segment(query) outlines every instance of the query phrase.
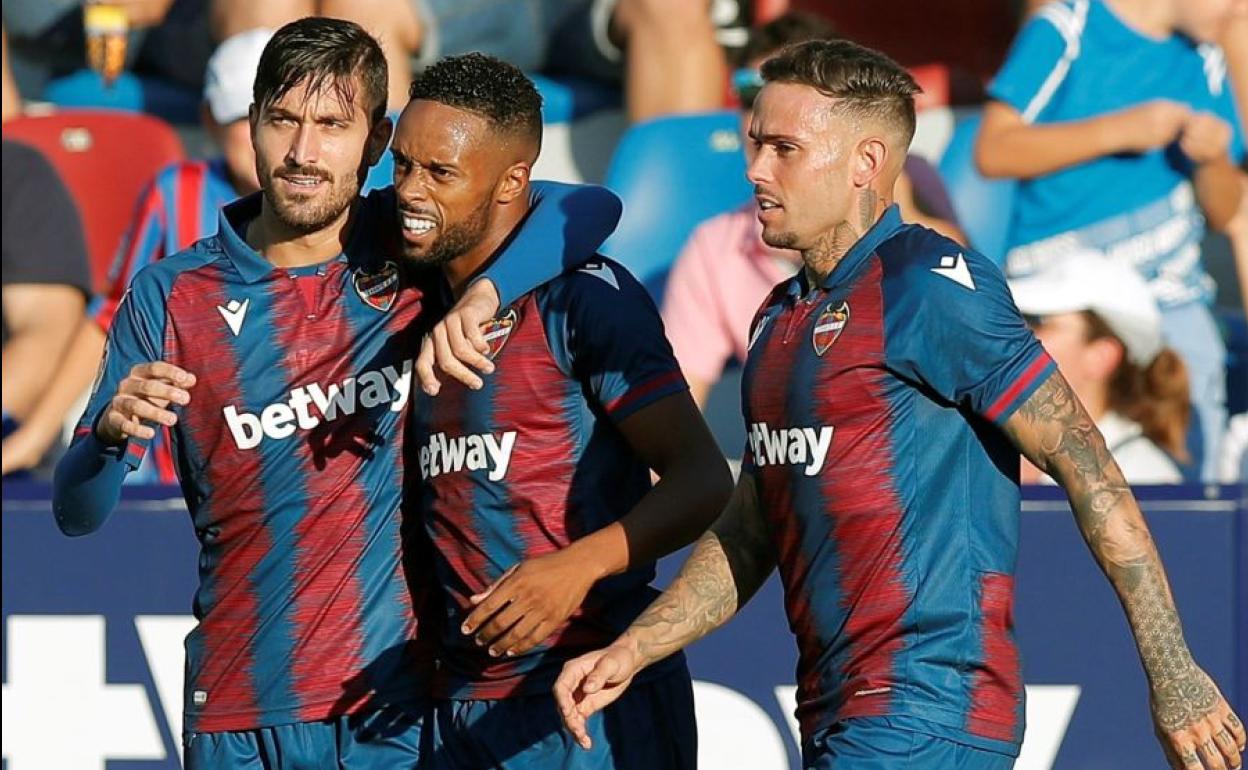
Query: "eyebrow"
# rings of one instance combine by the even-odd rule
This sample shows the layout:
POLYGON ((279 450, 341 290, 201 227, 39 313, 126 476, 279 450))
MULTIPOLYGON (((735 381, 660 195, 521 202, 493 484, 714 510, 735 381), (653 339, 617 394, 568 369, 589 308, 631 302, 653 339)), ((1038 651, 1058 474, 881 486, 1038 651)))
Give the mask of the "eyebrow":
MULTIPOLYGON (((396 162, 411 164, 417 163, 414 159, 409 156, 398 149, 392 146, 390 150, 396 162)), ((432 160, 426 163, 420 165, 442 168, 459 171, 459 166, 455 163, 432 160)))
POLYGON ((759 134, 751 130, 746 133, 751 140, 763 143, 775 142, 782 141, 794 144, 802 144, 802 140, 794 136, 781 133, 759 134))

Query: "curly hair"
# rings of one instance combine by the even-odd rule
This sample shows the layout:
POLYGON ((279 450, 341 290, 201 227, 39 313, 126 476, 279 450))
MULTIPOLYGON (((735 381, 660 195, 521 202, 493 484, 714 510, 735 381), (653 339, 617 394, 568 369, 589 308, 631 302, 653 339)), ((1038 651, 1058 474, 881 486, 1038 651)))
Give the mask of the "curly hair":
POLYGON ((409 95, 412 100, 428 100, 466 111, 484 118, 499 130, 532 142, 535 149, 540 149, 542 134, 542 99, 535 86, 517 67, 494 57, 475 52, 442 59, 425 70, 412 84, 409 95))

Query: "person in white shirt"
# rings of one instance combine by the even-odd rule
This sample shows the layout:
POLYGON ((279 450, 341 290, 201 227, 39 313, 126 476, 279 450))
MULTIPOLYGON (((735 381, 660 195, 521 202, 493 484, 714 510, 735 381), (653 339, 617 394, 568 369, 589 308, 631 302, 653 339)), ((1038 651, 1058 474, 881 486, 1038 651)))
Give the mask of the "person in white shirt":
MULTIPOLYGON (((1009 283, 1019 310, 1031 320, 1035 332, 1097 424, 1127 481, 1132 484, 1175 484, 1184 480, 1177 462, 1188 462, 1186 442, 1191 410, 1187 372, 1177 353, 1162 344, 1161 314, 1147 286, 1134 270, 1097 252, 1083 251, 1064 257, 1036 274, 1009 283)), ((1049 479, 1024 460, 1022 483, 1052 483, 1049 479)))

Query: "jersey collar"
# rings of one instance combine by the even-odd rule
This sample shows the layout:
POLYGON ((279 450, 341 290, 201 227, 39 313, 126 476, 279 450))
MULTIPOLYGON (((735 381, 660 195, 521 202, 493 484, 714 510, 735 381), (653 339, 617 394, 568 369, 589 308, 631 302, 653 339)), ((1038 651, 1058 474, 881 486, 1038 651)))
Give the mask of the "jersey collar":
POLYGON ((856 273, 858 268, 864 260, 874 253, 878 246, 895 234, 904 224, 901 218, 898 205, 893 203, 884 212, 878 221, 855 243, 822 283, 822 289, 829 290, 834 288, 856 273))
MULTIPOLYGON (((260 215, 263 192, 257 192, 242 198, 222 208, 219 216, 218 233, 223 250, 245 282, 256 283, 266 278, 275 269, 274 265, 253 249, 245 240, 245 227, 260 215)), ((357 202, 360 207, 352 227, 344 253, 329 262, 348 261, 353 267, 374 268, 378 259, 374 248, 369 248, 369 233, 375 230, 384 231, 384 224, 369 217, 379 212, 373 210, 382 207, 366 205, 366 199, 361 198, 357 202), (349 255, 358 255, 353 260, 349 255)))

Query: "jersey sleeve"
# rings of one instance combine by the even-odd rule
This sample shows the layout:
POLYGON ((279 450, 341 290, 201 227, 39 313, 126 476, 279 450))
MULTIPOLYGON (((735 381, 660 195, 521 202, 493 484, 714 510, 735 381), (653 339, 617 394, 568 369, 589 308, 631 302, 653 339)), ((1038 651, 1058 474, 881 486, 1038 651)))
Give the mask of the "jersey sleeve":
POLYGON ((116 253, 108 274, 108 286, 106 294, 96 297, 87 308, 88 315, 102 330, 107 331, 118 308, 135 275, 143 268, 162 257, 165 243, 166 217, 163 197, 158 180, 154 180, 143 192, 136 207, 135 216, 116 253))
POLYGON ((993 422, 1002 425, 1056 368, 1015 306, 1001 271, 987 259, 973 251, 958 251, 954 242, 941 240, 954 247, 943 255, 940 250, 924 250, 932 256, 915 258, 885 279, 885 316, 886 364, 901 376, 926 386, 948 401, 970 409, 993 422))
POLYGON ((117 504, 125 474, 139 467, 150 441, 132 438, 119 445, 106 445, 95 434, 96 423, 115 394, 120 383, 136 364, 161 360, 163 353, 163 339, 165 295, 149 270, 140 273, 121 302, 109 331, 99 371, 86 408, 77 425, 71 445, 57 465, 53 486, 53 508, 59 527, 68 534, 83 534, 98 528, 117 504))
POLYGON ((1230 158, 1237 166, 1245 160, 1245 147, 1244 126, 1241 121, 1228 71, 1224 52, 1219 47, 1211 45, 1202 45, 1200 51, 1209 88, 1207 109, 1232 126, 1232 135, 1229 151, 1230 158))
POLYGON ((708 385, 719 378, 726 364, 733 355, 733 341, 718 310, 721 305, 716 299, 711 275, 718 257, 704 225, 696 230, 683 248, 672 269, 663 295, 662 318, 669 339, 684 373, 708 385))
POLYGON ((626 269, 609 260, 589 263, 557 283, 544 299, 545 325, 552 352, 563 367, 587 386, 593 399, 616 423, 666 396, 688 389, 666 337, 658 311, 645 289, 626 269))
POLYGON ((1036 119, 1063 78, 1078 45, 1072 47, 1067 38, 1073 31, 1067 19, 1073 18, 1073 12, 1067 3, 1053 2, 1041 9, 1026 22, 1016 37, 1001 69, 988 86, 988 97, 1013 107, 1030 123, 1036 119))
POLYGON ((501 255, 481 276, 493 282, 500 296, 500 306, 505 307, 542 284, 589 261, 614 230, 622 213, 622 202, 612 191, 596 185, 577 185, 542 181, 532 184, 533 206, 523 224, 501 255))

